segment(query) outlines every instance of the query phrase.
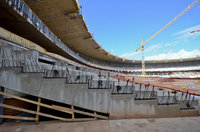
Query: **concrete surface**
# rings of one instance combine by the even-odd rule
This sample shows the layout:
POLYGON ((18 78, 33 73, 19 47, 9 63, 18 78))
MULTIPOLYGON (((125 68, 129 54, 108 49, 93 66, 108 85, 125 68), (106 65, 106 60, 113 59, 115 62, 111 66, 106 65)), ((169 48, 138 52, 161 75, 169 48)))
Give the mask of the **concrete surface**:
POLYGON ((34 122, 18 123, 13 122, 7 123, 3 123, 0 127, 0 132, 200 132, 200 127, 199 125, 200 121, 200 117, 187 117, 183 118, 158 118, 144 119, 140 119, 108 120, 91 121, 85 122, 75 122, 71 123, 71 122, 67 123, 58 121, 42 122, 41 122, 37 125, 34 124, 34 122))
POLYGON ((180 105, 157 105, 157 100, 135 100, 134 94, 111 95, 111 89, 88 89, 88 84, 66 84, 66 80, 61 78, 57 79, 49 79, 43 78, 42 73, 21 73, 19 68, 0 68, 0 86, 17 91, 23 93, 32 95, 64 103, 69 104, 87 109, 107 113, 109 113, 109 118, 112 119, 130 118, 161 117, 173 117, 194 116, 198 116, 199 114, 198 110, 193 109, 191 110, 180 110, 180 105))

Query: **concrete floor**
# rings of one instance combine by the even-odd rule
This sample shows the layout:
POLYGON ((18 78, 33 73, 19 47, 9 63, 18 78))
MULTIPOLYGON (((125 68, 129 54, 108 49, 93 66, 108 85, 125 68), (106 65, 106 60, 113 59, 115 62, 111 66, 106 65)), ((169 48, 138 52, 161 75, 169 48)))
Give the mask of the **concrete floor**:
POLYGON ((0 132, 200 132, 200 117, 186 117, 182 118, 163 118, 135 119, 113 120, 100 120, 96 121, 80 122, 67 123, 65 122, 55 121, 41 122, 37 125, 36 126, 33 122, 15 123, 11 122, 0 125, 0 132))

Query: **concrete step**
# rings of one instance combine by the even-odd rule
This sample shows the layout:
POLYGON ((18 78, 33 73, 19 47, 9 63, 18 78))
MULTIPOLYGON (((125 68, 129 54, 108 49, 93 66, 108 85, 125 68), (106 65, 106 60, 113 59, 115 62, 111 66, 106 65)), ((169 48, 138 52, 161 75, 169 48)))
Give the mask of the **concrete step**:
POLYGON ((112 94, 133 94, 134 92, 134 86, 126 86, 116 85, 118 86, 115 85, 112 89, 112 94))
POLYGON ((109 113, 111 119, 122 118, 130 118, 153 117, 162 117, 185 116, 198 115, 198 111, 194 109, 185 111, 180 111, 180 105, 157 105, 157 100, 135 100, 135 95, 133 94, 126 95, 124 94, 116 95, 112 95, 112 89, 88 89, 89 85, 87 84, 66 84, 66 78, 43 78, 43 73, 21 73, 20 69, 12 68, 5 69, 0 67, 0 86, 16 91, 27 94, 55 101, 73 105, 79 107, 92 110, 98 112, 109 113))
POLYGON ((45 70, 44 73, 44 77, 47 78, 66 78, 67 76, 67 71, 65 70, 45 70))
POLYGON ((157 92, 155 91, 134 91, 135 96, 135 100, 155 100, 157 97, 157 92))
POLYGON ((179 101, 180 105, 180 110, 186 110, 195 109, 198 104, 198 100, 183 100, 179 101))
POLYGON ((158 105, 173 105, 178 104, 177 96, 158 96, 157 99, 158 105))
POLYGON ((25 72, 43 72, 39 65, 38 64, 38 57, 39 55, 37 51, 34 51, 22 49, 18 47, 14 46, 6 45, 7 46, 2 46, 0 50, 1 50, 0 55, 0 67, 22 67, 22 71, 25 72))
POLYGON ((72 75, 66 74, 66 83, 69 84, 88 84, 89 80, 91 77, 87 75, 80 74, 76 75, 72 75))
POLYGON ((105 80, 89 80, 89 87, 87 88, 92 89, 113 89, 114 88, 114 84, 112 80, 107 80, 109 79, 105 80))

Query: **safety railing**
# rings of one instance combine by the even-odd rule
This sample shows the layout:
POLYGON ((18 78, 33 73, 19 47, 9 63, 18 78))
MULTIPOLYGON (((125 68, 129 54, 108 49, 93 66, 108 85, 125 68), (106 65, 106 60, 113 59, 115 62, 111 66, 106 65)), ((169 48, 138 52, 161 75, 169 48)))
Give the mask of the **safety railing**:
POLYGON ((88 84, 88 88, 91 89, 112 89, 114 86, 114 82, 108 78, 109 79, 104 80, 100 79, 96 80, 90 79, 88 84))
POLYGON ((91 77, 88 75, 75 75, 67 74, 66 77, 66 83, 69 84, 88 84, 89 80, 91 77))
POLYGON ((16 99, 17 100, 29 104, 34 105, 32 106, 36 108, 34 110, 25 108, 23 108, 16 106, 4 103, 0 103, 0 107, 18 111, 27 113, 33 115, 33 117, 16 116, 8 115, 0 115, 0 118, 4 119, 23 120, 31 121, 35 121, 36 124, 38 124, 40 120, 40 116, 46 117, 51 119, 63 121, 67 122, 76 121, 85 121, 101 119, 108 119, 108 116, 101 115, 95 111, 91 112, 86 111, 82 110, 79 110, 72 105, 68 107, 63 106, 55 104, 52 104, 42 103, 43 98, 38 97, 37 101, 25 98, 20 97, 15 95, 10 94, 0 91, 0 96, 5 96, 16 99), (47 111, 43 111, 39 110, 42 109, 39 107, 44 107, 44 108, 49 110, 53 110, 56 112, 62 112, 63 114, 67 114, 71 115, 71 118, 67 118, 57 114, 48 113, 47 111), (74 115, 79 114, 80 114, 84 116, 88 116, 90 118, 78 118, 74 115))
POLYGON ((13 6, 14 9, 20 14, 28 21, 32 24, 39 30, 47 37, 59 47, 65 51, 67 53, 78 60, 86 64, 89 64, 89 62, 84 59, 80 57, 78 53, 76 53, 69 48, 62 42, 61 41, 61 40, 57 38, 49 28, 41 21, 37 15, 35 15, 33 11, 29 8, 23 0, 5 0, 9 5, 13 6))
POLYGON ((118 82, 114 82, 114 86, 112 90, 112 94, 133 94, 135 89, 134 83, 133 82, 125 81, 127 82, 123 81, 120 82, 119 80, 118 82))
POLYGON ((195 99, 195 95, 191 96, 193 95, 187 94, 183 94, 182 92, 181 99, 179 102, 181 111, 182 110, 195 109, 195 108, 198 104, 198 100, 195 99))
POLYGON ((171 94, 169 93, 171 92, 167 91, 167 96, 165 96, 165 92, 163 90, 163 94, 164 95, 160 96, 157 97, 157 101, 158 105, 170 105, 177 104, 178 103, 178 99, 177 98, 179 97, 176 96, 176 92, 175 92, 171 94))
POLYGON ((13 46, 9 43, 3 40, 0 40, 0 67, 18 67, 22 68, 22 72, 43 72, 43 69, 39 66, 38 59, 38 53, 37 51, 27 50, 14 46, 13 46))
POLYGON ((142 84, 140 84, 139 87, 140 88, 134 91, 135 100, 153 100, 157 98, 157 93, 154 89, 154 87, 153 85, 151 89, 149 85, 145 85, 145 87, 146 88, 142 89, 142 84))

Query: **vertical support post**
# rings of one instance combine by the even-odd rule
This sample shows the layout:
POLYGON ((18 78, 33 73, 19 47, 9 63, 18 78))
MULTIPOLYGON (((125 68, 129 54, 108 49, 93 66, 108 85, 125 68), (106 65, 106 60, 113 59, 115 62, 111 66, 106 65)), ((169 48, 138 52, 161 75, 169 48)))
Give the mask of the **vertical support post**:
POLYGON ((96 112, 94 112, 95 120, 97 120, 97 116, 96 112))
MULTIPOLYGON (((4 102, 4 96, 2 95, 0 95, 0 103, 3 104, 4 102)), ((3 115, 3 107, 0 107, 0 115, 3 115)), ((1 87, 0 85, 0 91, 3 92, 4 92, 4 87, 1 87)), ((3 120, 3 118, 0 118, 0 124, 2 124, 3 120)))
MULTIPOLYGON (((36 119, 35 123, 38 124, 39 122, 39 116, 40 115, 36 114, 36 119)), ((37 105, 37 112, 40 112, 40 105, 37 105)), ((41 99, 42 98, 38 97, 38 103, 41 103, 41 99)))
POLYGON ((72 120, 76 119, 75 118, 74 113, 74 106, 72 104, 71 108, 73 113, 72 114, 72 120))
MULTIPOLYGON (((145 69, 145 65, 144 52, 144 47, 143 45, 141 49, 142 57, 142 76, 146 76, 145 69)), ((143 43, 143 41, 141 41, 141 46, 143 43)))

